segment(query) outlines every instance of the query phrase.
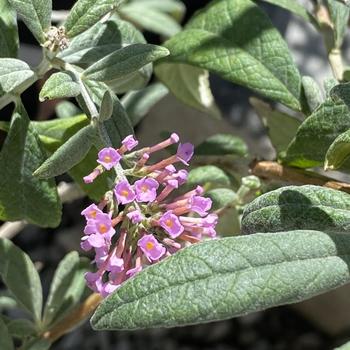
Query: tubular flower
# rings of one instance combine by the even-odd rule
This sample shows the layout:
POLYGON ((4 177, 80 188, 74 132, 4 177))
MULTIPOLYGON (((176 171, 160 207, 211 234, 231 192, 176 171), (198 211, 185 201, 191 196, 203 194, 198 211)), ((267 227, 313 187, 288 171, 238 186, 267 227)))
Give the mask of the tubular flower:
POLYGON ((187 182, 188 172, 184 169, 176 169, 174 164, 182 164, 187 165, 193 155, 193 145, 189 143, 179 144, 176 154, 153 164, 147 164, 154 153, 179 142, 178 134, 173 133, 169 138, 153 146, 130 152, 137 146, 138 142, 131 134, 123 140, 120 149, 115 149, 110 147, 100 150, 97 160, 98 164, 91 174, 84 178, 85 183, 91 183, 102 173, 111 169, 122 160, 128 167, 122 175, 118 175, 111 191, 107 192, 103 199, 98 205, 92 203, 80 213, 86 218, 86 224, 81 242, 81 248, 85 251, 93 251, 95 256, 93 261, 96 265, 98 271, 86 273, 85 278, 88 286, 94 291, 99 293, 104 297, 115 291, 124 281, 138 273, 146 266, 157 262, 190 244, 196 243, 205 238, 214 238, 216 234, 215 227, 217 223, 217 215, 208 213, 212 204, 210 199, 202 196, 204 191, 202 187, 198 186, 194 189, 179 195, 175 194, 183 184, 187 182))

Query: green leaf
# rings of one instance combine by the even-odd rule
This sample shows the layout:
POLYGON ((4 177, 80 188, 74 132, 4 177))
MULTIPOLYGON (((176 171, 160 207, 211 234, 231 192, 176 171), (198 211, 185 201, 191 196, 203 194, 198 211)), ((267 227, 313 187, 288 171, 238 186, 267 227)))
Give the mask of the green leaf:
POLYGON ((37 339, 33 339, 31 340, 23 346, 22 345, 21 350, 48 350, 51 346, 51 341, 50 343, 47 339, 39 338, 37 339))
POLYGON ((140 27, 148 31, 153 32, 157 34, 163 35, 166 37, 170 37, 176 34, 181 30, 181 26, 177 22, 176 20, 169 15, 161 11, 154 7, 150 6, 147 1, 142 1, 138 2, 132 2, 128 4, 121 7, 118 11, 122 17, 126 19, 140 27))
POLYGON ((323 101, 323 98, 322 93, 316 81, 311 77, 307 76, 303 76, 302 79, 302 84, 307 102, 309 107, 311 111, 315 110, 323 101))
POLYGON ((350 350, 350 342, 348 342, 346 343, 341 346, 334 349, 335 350, 350 350))
POLYGON ((16 300, 8 293, 4 292, 5 293, 0 293, 0 312, 5 309, 12 309, 18 307, 16 300))
POLYGON ((3 0, 0 4, 0 57, 17 57, 18 46, 19 44, 17 24, 16 17, 16 13, 9 4, 8 0, 3 0))
POLYGON ((42 102, 46 100, 69 97, 74 97, 80 95, 80 88, 79 84, 75 82, 70 74, 66 72, 59 72, 51 75, 45 83, 42 88, 39 95, 39 100, 42 102))
POLYGON ((91 124, 81 129, 56 150, 40 167, 36 169, 33 175, 40 178, 48 178, 60 175, 66 172, 83 160, 88 153, 93 143, 96 136, 94 127, 91 124))
POLYGON ((75 116, 82 114, 82 112, 76 105, 69 101, 60 101, 55 107, 55 112, 58 118, 67 118, 75 116))
POLYGON ((195 156, 218 156, 231 155, 240 157, 244 157, 248 155, 248 150, 247 146, 244 141, 240 138, 230 134, 216 134, 211 136, 204 141, 195 148, 195 156))
POLYGON ((21 87, 29 81, 34 82, 37 78, 34 72, 30 68, 27 63, 17 59, 9 58, 0 58, 0 97, 8 93, 17 94, 21 92, 21 87))
POLYGON ((338 81, 334 78, 330 77, 332 78, 326 78, 323 83, 324 88, 326 95, 326 97, 330 97, 331 91, 337 84, 338 86, 338 81))
POLYGON ((267 16, 252 2, 248 0, 222 0, 212 2, 206 7, 199 11, 186 26, 184 30, 173 37, 164 44, 172 53, 164 62, 175 62, 189 64, 205 69, 217 74, 223 78, 233 82, 247 87, 267 97, 282 103, 293 109, 301 110, 301 79, 298 71, 291 57, 287 46, 276 29, 272 25, 267 16), (255 21, 252 26, 252 17, 255 21))
POLYGON ((315 231, 292 231, 277 233, 264 233, 247 236, 233 237, 208 241, 190 246, 161 262, 147 268, 125 283, 110 296, 105 299, 97 309, 91 320, 92 327, 97 330, 109 329, 127 330, 144 328, 181 326, 230 318, 280 305, 298 302, 342 285, 350 281, 349 265, 350 261, 350 236, 346 234, 331 234, 315 231))
POLYGON ((125 110, 131 121, 133 126, 137 125, 145 115, 147 115, 151 108, 155 105, 168 94, 169 90, 161 83, 154 83, 141 90, 136 91, 132 91, 124 95, 121 101, 122 105, 124 106, 125 110))
POLYGON ((234 205, 238 200, 237 194, 233 191, 229 189, 225 188, 219 188, 208 191, 206 194, 205 192, 205 197, 211 198, 212 202, 212 210, 217 210, 225 207, 234 205))
POLYGON ((194 169, 189 172, 187 184, 191 186, 194 185, 202 185, 209 184, 212 186, 221 187, 230 186, 230 179, 228 175, 221 169, 215 166, 211 165, 204 165, 206 166, 201 166, 194 169))
POLYGON ((89 66, 104 57, 113 52, 131 44, 138 43, 147 43, 142 35, 132 24, 115 17, 113 17, 105 22, 99 22, 86 31, 71 40, 68 48, 58 54, 58 56, 67 62, 77 64, 83 67, 89 66))
POLYGON ((220 111, 216 105, 210 88, 209 75, 208 71, 200 68, 185 64, 169 63, 160 61, 160 63, 155 65, 155 73, 159 80, 161 80, 180 101, 194 108, 210 115, 216 118, 220 118, 221 114, 220 111))
POLYGON ((123 0, 78 0, 73 7, 70 12, 68 16, 64 25, 66 29, 66 33, 69 38, 72 38, 88 29, 102 18, 106 14, 110 12, 120 5, 123 0))
POLYGON ((348 231, 350 227, 350 194, 324 187, 309 185, 303 186, 287 186, 267 193, 259 197, 246 206, 242 219, 242 233, 271 232, 300 229, 308 229, 323 230, 329 232, 337 232, 348 231))
POLYGON ((350 11, 350 8, 346 5, 337 0, 328 0, 326 1, 329 11, 330 16, 334 27, 334 39, 336 48, 340 48, 343 42, 344 37, 347 29, 350 11))
POLYGON ((132 44, 116 51, 110 54, 93 64, 82 73, 84 78, 98 81, 107 82, 123 77, 138 70, 147 64, 168 55, 169 51, 164 47, 148 44, 132 44))
POLYGON ((41 320, 42 300, 42 289, 39 275, 28 255, 16 246, 9 240, 5 239, 0 239, 0 274, 4 283, 16 299, 20 305, 33 315, 34 318, 37 323, 41 320))
POLYGON ((30 122, 26 112, 23 106, 18 106, 12 116, 10 129, 1 151, 0 156, 0 220, 7 220, 12 221, 24 219, 31 223, 44 227, 55 227, 60 223, 61 217, 61 204, 59 200, 55 183, 53 180, 40 180, 32 175, 33 171, 45 160, 46 155, 39 140, 38 134, 30 122))
POLYGON ((14 8, 40 44, 44 44, 45 40, 45 33, 49 28, 51 24, 52 0, 8 0, 9 2, 14 8))
POLYGON ((300 126, 294 138, 288 147, 286 155, 283 159, 283 163, 290 165, 303 168, 318 166, 323 164, 326 152, 337 136, 350 128, 350 113, 347 107, 341 102, 334 102, 328 98, 325 102, 318 107, 300 126))
POLYGON ((326 154, 324 168, 326 170, 333 170, 337 169, 342 166, 343 163, 347 160, 350 155, 350 130, 347 131, 339 135, 330 146, 326 154))
POLYGON ((12 337, 19 338, 25 338, 30 336, 34 336, 37 332, 35 325, 30 321, 26 319, 17 319, 12 321, 7 325, 9 333, 10 333, 12 337))
POLYGON ((350 110, 350 82, 346 82, 348 83, 339 84, 335 85, 331 88, 329 93, 331 98, 336 102, 342 101, 350 110))
POLYGON ((48 298, 45 307, 43 321, 47 326, 56 318, 56 314, 60 309, 67 301, 66 293, 70 286, 74 277, 80 262, 78 253, 73 251, 65 256, 63 260, 59 264, 56 270, 51 284, 48 298))
POLYGON ((6 325, 2 319, 0 317, 0 335, 2 350, 15 350, 15 348, 11 337, 8 331, 8 329, 6 325))
POLYGON ((99 118, 100 121, 104 121, 108 120, 112 116, 113 110, 113 101, 111 93, 107 90, 103 96, 100 109, 99 118))
POLYGON ((277 110, 272 109, 270 105, 257 98, 251 97, 249 101, 254 108, 259 117, 262 119, 264 125, 266 126, 268 134, 272 144, 278 153, 286 150, 289 144, 294 137, 298 129, 301 124, 300 120, 285 113, 277 110))

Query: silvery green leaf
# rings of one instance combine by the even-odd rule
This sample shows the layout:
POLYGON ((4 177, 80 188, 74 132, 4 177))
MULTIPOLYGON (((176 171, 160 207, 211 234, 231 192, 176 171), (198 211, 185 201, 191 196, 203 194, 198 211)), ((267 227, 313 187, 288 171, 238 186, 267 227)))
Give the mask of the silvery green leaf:
POLYGON ((82 111, 73 103, 69 101, 60 101, 55 107, 55 111, 58 118, 67 118, 79 115, 80 114, 82 114, 82 111))
POLYGON ((11 120, 10 129, 0 152, 0 220, 6 221, 25 220, 31 223, 44 227, 55 227, 60 223, 61 217, 61 204, 57 192, 56 183, 52 180, 39 180, 32 175, 33 171, 46 159, 46 153, 41 143, 37 132, 30 121, 23 106, 19 105, 14 112, 11 120))
POLYGON ((34 336, 38 331, 35 326, 32 322, 26 319, 16 319, 14 320, 13 320, 7 325, 9 333, 10 333, 12 337, 21 339, 22 338, 31 337, 29 336, 34 336))
POLYGON ((232 206, 236 204, 238 204, 238 198, 236 193, 230 189, 226 188, 216 188, 218 189, 213 189, 205 193, 205 197, 211 198, 212 202, 212 206, 211 210, 217 210, 228 206, 232 206))
POLYGON ((70 138, 51 155, 40 167, 36 169, 33 175, 37 177, 46 179, 60 175, 68 171, 78 163, 84 159, 94 142, 95 136, 96 138, 95 130, 92 125, 88 125, 79 130, 79 131, 70 138))
POLYGON ((206 185, 210 184, 213 187, 230 187, 230 179, 228 175, 221 169, 213 165, 206 165, 195 168, 189 172, 187 184, 191 186, 202 185, 206 185))
POLYGON ((148 267, 126 282, 100 304, 91 320, 92 327, 96 330, 127 330, 158 327, 174 327, 226 319, 284 304, 296 303, 350 282, 349 264, 350 260, 350 235, 346 233, 332 233, 301 230, 275 233, 259 233, 251 235, 209 240, 186 248, 156 264, 148 267))
POLYGON ((25 84, 29 82, 34 82, 37 78, 34 72, 30 68, 27 63, 17 59, 9 58, 0 58, 0 99, 3 95, 11 93, 17 94, 22 92, 21 87, 25 84))
POLYGON ((132 91, 124 95, 121 102, 125 109, 127 114, 131 120, 133 126, 136 126, 141 120, 150 110, 154 105, 158 103, 161 99, 167 95, 169 91, 163 84, 159 83, 154 83, 141 90, 136 91, 132 91))
POLYGON ((0 335, 2 350, 15 350, 15 348, 11 337, 8 331, 8 328, 0 316, 0 335))
POLYGON ((336 102, 341 101, 346 104, 349 109, 350 109, 350 82, 345 82, 347 83, 343 83, 335 85, 331 88, 329 93, 332 99, 336 102))
POLYGON ((326 153, 324 167, 325 170, 333 170, 337 169, 349 158, 350 154, 350 130, 348 130, 343 133, 336 137, 336 138, 330 146, 326 153))
POLYGON ((17 57, 18 46, 19 42, 18 37, 18 33, 16 17, 16 13, 9 4, 8 0, 2 0, 0 3, 0 57, 17 57))
POLYGON ((49 28, 51 24, 52 0, 8 0, 14 8, 40 44, 44 44, 45 40, 45 33, 49 28))
POLYGON ((112 116, 113 110, 113 102, 111 93, 107 90, 104 94, 102 100, 99 115, 99 120, 103 122, 104 121, 108 120, 112 116))
POLYGON ((104 15, 113 10, 121 4, 124 0, 78 0, 73 7, 70 12, 68 16, 64 25, 66 29, 66 33, 69 38, 72 38, 85 31, 101 19, 104 15))
POLYGON ((166 56, 169 55, 169 50, 163 47, 149 44, 132 44, 116 51, 98 61, 89 67, 82 73, 82 77, 85 79, 95 80, 108 83, 108 82, 122 77, 136 71, 149 63, 166 56))
POLYGON ((41 338, 37 338, 30 340, 21 347, 21 350, 47 350, 51 347, 51 343, 49 340, 41 338))
POLYGON ((162 35, 166 37, 170 37, 178 33, 181 29, 181 27, 175 19, 166 13, 160 11, 155 7, 149 6, 148 1, 143 1, 139 2, 131 2, 119 8, 119 12, 122 17, 137 25, 137 26, 149 31, 162 35))
POLYGON ((302 83, 306 99, 308 104, 311 111, 315 110, 323 101, 323 98, 322 93, 316 81, 311 77, 307 76, 303 76, 302 79, 302 83))
POLYGON ((163 82, 176 97, 182 102, 215 118, 220 118, 221 114, 216 104, 210 88, 209 75, 208 71, 197 67, 185 64, 161 62, 155 64, 155 73, 159 80, 163 82))
POLYGON ((74 81, 72 76, 66 72, 59 72, 53 74, 47 79, 40 92, 39 96, 39 100, 42 102, 46 100, 69 97, 77 97, 80 93, 80 87, 78 83, 74 81))
POLYGON ((295 110, 302 110, 301 78, 297 68, 294 63, 287 46, 280 34, 273 26, 266 14, 253 2, 249 0, 223 0, 212 2, 197 12, 183 30, 163 44, 172 54, 163 61, 189 64, 205 69, 218 75, 223 78, 251 89, 264 96, 281 103, 295 110), (251 24, 254 17, 254 25, 251 24))
POLYGON ((33 316, 35 321, 39 322, 41 318, 42 302, 42 289, 39 275, 35 268, 35 267, 28 255, 10 241, 6 239, 0 239, 0 274, 4 283, 20 305, 25 309, 33 316))
POLYGON ((341 346, 334 349, 335 350, 350 350, 350 342, 348 342, 346 343, 341 346))

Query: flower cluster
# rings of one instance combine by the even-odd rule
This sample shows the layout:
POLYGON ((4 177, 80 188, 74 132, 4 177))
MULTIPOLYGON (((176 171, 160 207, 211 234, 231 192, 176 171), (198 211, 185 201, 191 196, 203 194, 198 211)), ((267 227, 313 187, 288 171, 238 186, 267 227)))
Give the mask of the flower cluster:
POLYGON ((117 177, 113 190, 107 192, 99 205, 92 204, 81 212, 86 218, 86 224, 81 242, 81 248, 86 251, 94 250, 95 255, 94 262, 97 267, 97 272, 88 272, 85 276, 88 286, 103 296, 107 296, 119 287, 121 283, 141 270, 145 266, 156 262, 174 253, 186 245, 198 242, 204 237, 212 238, 216 236, 215 227, 217 223, 217 215, 208 213, 212 204, 210 199, 202 196, 203 188, 199 186, 192 190, 177 196, 173 192, 187 181, 188 172, 184 169, 177 170, 173 164, 179 163, 187 166, 193 154, 194 146, 189 143, 179 144, 176 154, 153 164, 148 164, 149 158, 154 153, 180 141, 177 134, 172 134, 168 139, 156 145, 131 152, 139 142, 131 135, 124 139, 120 148, 116 149, 110 147, 102 149, 98 155, 98 165, 88 176, 84 177, 85 183, 91 183, 102 173, 118 166, 117 177), (119 167, 119 162, 123 162, 123 168, 119 167), (119 169, 124 169, 121 177, 119 169))

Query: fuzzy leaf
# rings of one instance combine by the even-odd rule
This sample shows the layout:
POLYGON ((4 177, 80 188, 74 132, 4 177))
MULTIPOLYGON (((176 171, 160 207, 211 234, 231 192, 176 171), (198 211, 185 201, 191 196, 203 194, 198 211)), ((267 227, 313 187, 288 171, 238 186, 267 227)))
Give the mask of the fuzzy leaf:
POLYGON ((189 174, 187 183, 192 186, 195 185, 201 185, 210 184, 217 187, 230 186, 230 180, 227 174, 221 169, 215 166, 211 165, 204 165, 206 166, 201 166, 191 170, 189 174))
POLYGON ((283 159, 283 163, 290 165, 303 168, 318 166, 323 164, 326 153, 328 149, 338 135, 350 129, 350 112, 344 103, 340 102, 334 102, 328 98, 325 102, 318 107, 300 126, 294 138, 288 147, 286 155, 283 159))
POLYGON ((159 46, 147 44, 133 44, 118 50, 112 53, 98 61, 85 70, 83 73, 84 78, 108 83, 108 82, 125 76, 136 71, 149 63, 168 55, 169 51, 165 48, 159 46))
POLYGON ((55 107, 55 111, 58 118, 67 118, 76 116, 82 114, 81 110, 74 104, 72 102, 68 101, 60 101, 55 107))
POLYGON ((17 24, 16 17, 16 13, 9 4, 8 0, 3 0, 0 4, 0 57, 17 57, 18 46, 19 44, 17 24))
POLYGON ((303 76, 302 79, 302 84, 307 102, 309 107, 311 111, 313 111, 323 102, 323 98, 322 93, 316 81, 312 78, 308 76, 303 76))
POLYGON ((208 191, 206 194, 205 192, 205 197, 211 198, 212 202, 212 210, 217 210, 223 208, 227 206, 230 206, 237 202, 238 200, 237 194, 233 191, 229 189, 225 188, 219 188, 208 191))
POLYGON ((303 186, 287 186, 267 193, 259 197, 247 205, 243 213, 242 220, 242 233, 270 232, 274 232, 299 229, 322 230, 329 232, 339 232, 348 231, 350 227, 350 195, 346 193, 332 189, 324 187, 309 185, 303 186))
POLYGON ((333 170, 337 169, 342 166, 342 165, 350 155, 350 130, 349 130, 339 135, 330 146, 326 154, 324 167, 326 171, 328 169, 333 170))
POLYGON ((296 118, 289 115, 280 111, 272 109, 270 105, 257 98, 250 98, 250 103, 254 108, 256 112, 261 119, 268 130, 267 131, 272 144, 278 153, 286 150, 289 144, 292 140, 302 122, 296 118))
POLYGON ((278 233, 263 233, 247 236, 233 237, 208 241, 190 246, 161 262, 147 268, 125 283, 110 296, 105 299, 97 309, 91 320, 92 327, 97 330, 109 329, 127 330, 144 328, 181 326, 230 318, 284 304, 294 303, 340 286, 350 281, 349 265, 350 261, 350 235, 338 233, 332 234, 316 231, 291 231, 278 233))
POLYGON ((348 342, 346 343, 341 346, 334 349, 335 350, 350 350, 350 342, 348 342))
POLYGON ((12 117, 11 122, 10 129, 0 154, 0 220, 7 220, 11 221, 24 219, 31 223, 44 227, 55 227, 60 223, 61 217, 61 204, 57 194, 56 186, 54 180, 40 180, 32 175, 33 171, 45 160, 46 154, 43 149, 36 131, 30 122, 25 110, 23 106, 18 106, 12 117))
POLYGON ((0 317, 0 335, 2 350, 15 350, 15 348, 11 337, 8 331, 8 329, 6 325, 2 319, 0 317))
POLYGON ((103 16, 117 7, 124 1, 122 0, 78 0, 73 7, 70 12, 68 16, 64 25, 66 29, 66 33, 69 38, 72 38, 88 29, 102 18, 103 16))
POLYGON ((35 81, 36 79, 34 71, 31 70, 27 63, 17 59, 7 58, 0 58, 0 97, 8 93, 16 94, 21 92, 22 85, 29 81, 35 81))
POLYGON ((103 96, 101 104, 99 117, 100 121, 104 121, 108 120, 112 116, 113 110, 113 101, 111 93, 107 90, 103 96))
POLYGON ((0 239, 0 274, 4 283, 22 307, 32 314, 37 323, 41 319, 42 301, 42 289, 39 275, 28 255, 10 241, 6 239, 0 239))
POLYGON ((80 95, 80 89, 79 84, 75 82, 69 74, 65 72, 59 72, 51 75, 45 83, 42 88, 39 95, 39 100, 42 102, 46 100, 69 97, 74 97, 80 95))
POLYGON ((147 115, 151 108, 156 104, 164 97, 168 94, 169 90, 161 83, 154 83, 141 90, 136 91, 132 91, 123 96, 121 102, 124 108, 132 123, 135 127, 142 119, 146 115, 147 115))
POLYGON ((330 95, 332 99, 336 102, 342 101, 342 102, 346 104, 349 109, 350 109, 350 82, 346 82, 348 83, 339 84, 332 86, 330 90, 330 95))
POLYGON ((35 325, 30 321, 26 319, 15 319, 8 324, 8 330, 12 337, 19 338, 19 339, 24 338, 31 336, 34 336, 37 332, 35 325))
POLYGON ((8 0, 9 2, 14 8, 40 44, 44 44, 45 40, 45 33, 49 28, 51 24, 52 0, 8 0))
POLYGON ((216 118, 220 118, 221 114, 220 111, 216 105, 210 88, 209 73, 204 69, 185 64, 161 62, 155 65, 155 71, 156 75, 180 101, 200 111, 208 114, 216 118))
POLYGON ((60 175, 68 171, 77 164, 84 159, 93 144, 95 136, 95 130, 90 124, 81 129, 70 138, 51 155, 33 174, 35 176, 41 178, 48 178, 60 175))
POLYGON ((189 64, 208 70, 230 81, 247 87, 267 97, 282 103, 293 109, 301 110, 301 79, 298 71, 289 53, 288 47, 263 11, 259 7, 249 0, 222 0, 212 2, 206 7, 199 11, 186 26, 184 30, 173 37, 164 44, 172 54, 163 62, 175 62, 189 64))
POLYGON ((40 338, 36 338, 38 339, 33 339, 28 342, 23 346, 22 345, 21 350, 48 350, 51 346, 51 342, 50 342, 46 339, 40 338))
POLYGON ((235 156, 244 157, 248 154, 248 150, 247 146, 244 141, 240 138, 230 134, 215 134, 206 139, 206 140, 197 146, 195 150, 195 156, 218 156, 231 155, 235 156))

